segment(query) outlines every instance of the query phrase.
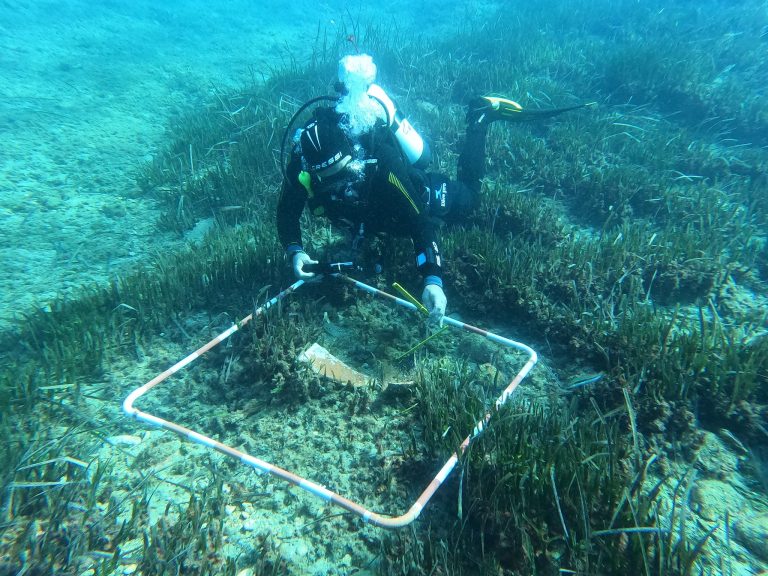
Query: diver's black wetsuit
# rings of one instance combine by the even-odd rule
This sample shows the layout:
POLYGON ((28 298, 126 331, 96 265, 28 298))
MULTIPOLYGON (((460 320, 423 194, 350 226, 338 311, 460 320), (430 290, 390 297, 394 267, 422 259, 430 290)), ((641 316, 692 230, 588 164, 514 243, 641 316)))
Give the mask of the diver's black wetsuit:
POLYGON ((417 268, 424 277, 433 276, 441 277, 441 265, 434 217, 448 217, 455 207, 465 214, 470 193, 460 194, 462 186, 438 175, 426 173, 411 166, 404 158, 388 127, 380 125, 359 139, 364 150, 365 172, 364 178, 351 186, 330 189, 319 185, 314 181, 306 188, 299 178, 303 165, 299 151, 295 149, 288 165, 277 210, 277 223, 279 239, 288 252, 291 246, 303 247, 299 222, 304 206, 308 205, 313 214, 327 216, 332 222, 349 224, 356 233, 361 229, 366 236, 381 232, 411 238, 414 244, 417 268))
MULTIPOLYGON (((437 277, 435 284, 442 286, 441 265, 436 236, 435 217, 447 222, 460 222, 466 219, 478 202, 485 169, 486 134, 490 124, 497 120, 517 121, 550 117, 571 110, 595 106, 591 103, 546 110, 524 111, 520 105, 508 99, 485 96, 473 98, 468 105, 466 133, 457 168, 457 181, 450 181, 440 174, 424 172, 410 165, 390 129, 381 122, 358 140, 365 154, 355 160, 365 162, 363 177, 351 185, 345 181, 334 187, 309 174, 306 160, 302 158, 300 146, 296 145, 287 168, 277 211, 277 224, 279 237, 288 254, 303 252, 299 219, 306 204, 314 214, 328 216, 332 222, 345 222, 361 235, 382 232, 411 237, 416 251, 416 265, 424 277, 437 277)), ((336 125, 343 117, 327 106, 315 109, 315 119, 322 117, 336 125)), ((343 157, 340 153, 333 158, 325 157, 323 168, 327 168, 337 159, 343 157)), ((304 134, 312 121, 305 126, 304 134)), ((310 142, 316 148, 320 145, 310 142)))
MULTIPOLYGON (((370 235, 383 232, 412 239, 416 254, 416 265, 423 277, 434 276, 442 278, 435 218, 448 222, 459 222, 467 217, 478 202, 482 178, 485 170, 485 139, 487 124, 477 120, 477 111, 482 104, 470 105, 466 135, 458 166, 459 181, 452 181, 440 174, 425 172, 409 164, 389 128, 381 123, 358 139, 364 151, 365 170, 363 179, 351 186, 329 187, 320 185, 305 172, 303 185, 299 177, 305 167, 299 147, 295 147, 288 165, 277 209, 277 224, 279 239, 288 252, 303 247, 299 220, 304 207, 308 205, 313 214, 327 216, 332 222, 349 224, 355 232, 370 235)), ((314 116, 329 115, 338 121, 342 118, 330 108, 318 108, 314 116)))

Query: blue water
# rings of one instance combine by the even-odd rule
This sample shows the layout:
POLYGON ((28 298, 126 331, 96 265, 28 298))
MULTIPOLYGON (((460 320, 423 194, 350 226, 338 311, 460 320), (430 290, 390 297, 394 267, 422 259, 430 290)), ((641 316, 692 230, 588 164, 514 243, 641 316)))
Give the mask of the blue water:
MULTIPOLYGON (((596 100, 598 121, 526 128, 523 149, 504 143, 509 133, 494 131, 490 177, 503 171, 550 202, 562 202, 584 239, 609 231, 618 246, 625 238, 617 219, 659 230, 665 225, 664 192, 691 201, 685 214, 670 212, 693 238, 707 225, 701 206, 709 190, 722 200, 716 218, 726 237, 740 238, 724 245, 711 286, 664 284, 663 273, 646 278, 647 304, 691 322, 731 330, 712 362, 735 348, 746 352, 763 340, 766 328, 768 165, 768 10, 764 2, 557 2, 386 2, 152 2, 20 1, 0 2, 0 332, 11 335, 24 315, 47 310, 55 298, 77 298, 84 286, 101 286, 157 254, 182 248, 185 238, 157 226, 163 207, 137 185, 137 174, 173 141, 173 119, 213 105, 229 91, 261 81, 286 66, 307 64, 318 38, 359 33, 371 25, 409 40, 447 41, 459 31, 480 30, 469 46, 453 46, 440 56, 449 62, 472 58, 475 75, 451 77, 449 65, 428 74, 436 92, 412 98, 414 124, 428 126, 430 106, 460 106, 468 95, 483 90, 513 97, 531 110, 596 100), (649 172, 654 184, 620 206, 611 204, 611 190, 649 172), (479 73, 485 65, 514 61, 514 75, 489 79, 479 73), (568 172, 570 180, 553 183, 542 158, 558 166, 580 166, 568 172), (568 194, 605 187, 605 203, 568 194), (579 150, 559 146, 581 132, 583 137, 579 150), (744 241, 731 226, 751 226, 752 237, 744 241), (610 181, 617 166, 642 167, 610 181)), ((708 422, 701 430, 702 457, 694 464, 701 486, 690 493, 701 531, 721 522, 712 539, 711 568, 720 554, 733 575, 765 572, 768 526, 765 453, 765 367, 760 365, 748 421, 715 419, 705 393, 680 414, 708 422)), ((219 552, 233 558, 249 549, 258 531, 279 533, 293 575, 310 569, 317 574, 373 573, 383 535, 351 525, 315 526, 312 519, 335 513, 314 502, 301 509, 295 494, 260 477, 258 494, 227 513, 238 529, 219 552), (263 524, 246 524, 258 516, 263 524)), ((119 395, 135 375, 150 376, 191 351, 192 343, 172 344, 147 366, 142 345, 109 375, 88 379, 99 402, 83 410, 98 431, 81 443, 65 443, 70 456, 85 463, 110 460, 116 468, 105 482, 116 491, 139 484, 136 457, 167 475, 169 489, 151 503, 152 521, 162 516, 165 500, 185 501, 195 480, 173 472, 173 458, 192 459, 182 443, 165 439, 142 454, 141 443, 158 440, 119 416, 119 395)), ((609 374, 611 366, 574 366, 586 360, 573 353, 574 364, 541 379, 570 388, 568 396, 615 393, 620 386, 609 374)), ((660 453, 684 443, 677 420, 668 418, 669 401, 643 397, 647 382, 620 383, 641 398, 650 421, 660 453)), ((404 78, 418 76, 420 62, 433 62, 427 54, 373 54, 401 97, 410 98, 404 78)), ((0 543, 4 571, 19 572, 27 556, 12 545, 23 524, 5 515, 0 543)), ((47 413, 30 435, 62 440, 64 413, 47 413)), ((430 135, 448 172, 453 146, 436 133, 430 135)), ((620 281, 654 262, 642 258, 614 273, 620 281)), ((16 405, 3 405, 3 422, 16 430, 16 405)), ((683 267, 702 258, 695 248, 674 263, 683 267)), ((594 314, 601 312, 613 293, 594 296, 594 314)), ((8 482, 43 480, 12 470, 8 482)), ((213 423, 204 414, 199 423, 229 429, 225 416, 213 423)), ((333 431, 316 440, 333 454, 333 431)), ((46 408, 59 402, 58 392, 48 390, 46 408)), ((35 518, 35 498, 19 519, 35 518)), ((208 336, 207 319, 190 324, 208 336)), ((455 491, 438 504, 448 509, 455 499, 455 491)), ((515 218, 497 213, 499 227, 515 218)), ((653 247, 657 235, 649 231, 644 242, 653 247)), ((256 448, 258 437, 237 439, 256 448)), ((193 457, 207 463, 207 453, 199 450, 193 457)), ((480 322, 497 320, 492 309, 480 322)), ((2 384, 16 391, 15 379, 2 384)), ((90 549, 109 548, 101 540, 90 549)), ((108 492, 97 495, 106 507, 108 492)))

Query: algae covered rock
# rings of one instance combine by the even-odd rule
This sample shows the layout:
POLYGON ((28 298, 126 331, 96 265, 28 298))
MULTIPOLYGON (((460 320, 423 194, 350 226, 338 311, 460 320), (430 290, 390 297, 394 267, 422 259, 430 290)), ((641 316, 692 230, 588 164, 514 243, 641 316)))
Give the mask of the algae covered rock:
POLYGON ((751 516, 747 516, 739 519, 733 524, 733 531, 734 539, 752 553, 764 560, 768 562, 768 512, 751 516))

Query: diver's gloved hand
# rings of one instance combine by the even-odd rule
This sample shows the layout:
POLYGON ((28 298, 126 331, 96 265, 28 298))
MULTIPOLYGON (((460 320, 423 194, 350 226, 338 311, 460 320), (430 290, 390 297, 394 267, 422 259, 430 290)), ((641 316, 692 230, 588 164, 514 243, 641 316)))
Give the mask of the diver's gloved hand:
POLYGON ((430 326, 441 327, 447 304, 447 300, 442 288, 442 281, 437 276, 428 276, 425 281, 425 285, 422 297, 422 302, 429 313, 429 317, 428 322, 430 326))
POLYGON ((298 251, 293 253, 292 258, 292 265, 294 276, 298 279, 306 280, 315 276, 315 272, 304 272, 304 266, 308 264, 318 264, 318 261, 314 260, 307 254, 303 251, 298 251))

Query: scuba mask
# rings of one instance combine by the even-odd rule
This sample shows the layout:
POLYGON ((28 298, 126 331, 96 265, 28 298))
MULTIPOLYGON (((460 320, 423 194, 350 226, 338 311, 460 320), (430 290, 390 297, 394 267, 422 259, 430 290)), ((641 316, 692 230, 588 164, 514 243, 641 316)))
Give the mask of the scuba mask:
POLYGON ((364 169, 365 163, 353 160, 347 162, 344 158, 334 164, 332 174, 327 170, 310 174, 314 192, 329 196, 333 200, 356 200, 360 198, 361 190, 360 186, 364 181, 364 169))
POLYGON ((318 192, 322 192, 335 199, 357 198, 359 194, 354 186, 364 178, 364 163, 354 159, 357 155, 355 148, 341 125, 345 121, 345 117, 336 113, 331 109, 318 109, 315 118, 300 132, 299 143, 305 170, 310 174, 313 189, 318 192))

